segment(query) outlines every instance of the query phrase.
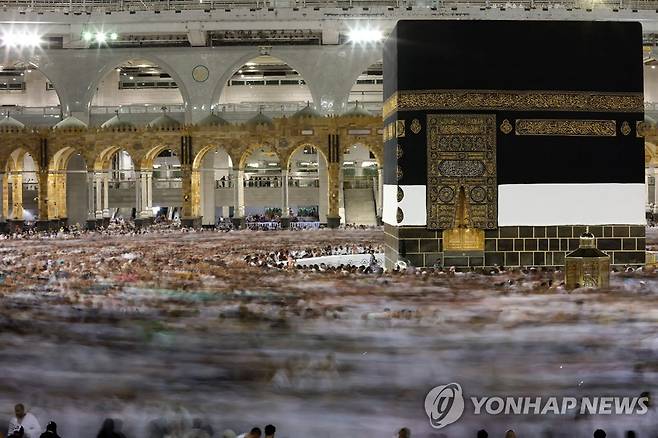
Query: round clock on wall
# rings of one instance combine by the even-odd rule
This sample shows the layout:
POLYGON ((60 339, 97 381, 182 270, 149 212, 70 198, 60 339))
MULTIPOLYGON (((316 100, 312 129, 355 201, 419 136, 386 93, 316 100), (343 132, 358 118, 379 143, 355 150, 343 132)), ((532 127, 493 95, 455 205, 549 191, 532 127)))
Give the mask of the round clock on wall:
POLYGON ((193 68, 192 73, 193 79, 198 82, 203 82, 207 80, 209 76, 209 71, 207 67, 203 65, 198 65, 193 68))

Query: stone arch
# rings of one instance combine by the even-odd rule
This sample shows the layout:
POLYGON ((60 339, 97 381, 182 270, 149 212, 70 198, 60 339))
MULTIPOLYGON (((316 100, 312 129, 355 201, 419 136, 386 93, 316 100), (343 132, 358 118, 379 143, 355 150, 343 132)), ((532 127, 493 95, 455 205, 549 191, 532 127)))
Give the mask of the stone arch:
POLYGON ((382 59, 379 59, 365 68, 363 72, 358 75, 349 91, 347 101, 348 105, 354 104, 357 101, 367 107, 371 104, 380 109, 383 102, 383 84, 382 59), (363 81, 373 81, 373 83, 358 83, 361 76, 364 76, 363 81))
POLYGON ((327 164, 329 162, 325 151, 312 142, 305 141, 297 144, 287 152, 287 156, 285 158, 285 168, 289 170, 292 158, 295 154, 299 150, 307 146, 313 147, 317 151, 321 154, 327 164))
POLYGON ((149 149, 139 160, 139 170, 152 170, 154 160, 163 152, 167 150, 172 150, 174 153, 176 148, 171 145, 167 144, 162 144, 149 149))
POLYGON ((86 109, 90 109, 95 95, 100 82, 114 70, 125 63, 134 60, 143 60, 154 64, 162 68, 162 70, 171 76, 176 83, 184 105, 187 109, 190 101, 190 94, 182 78, 174 68, 158 56, 150 55, 144 55, 140 53, 133 53, 129 56, 127 55, 120 58, 116 58, 104 65, 97 73, 94 79, 88 88, 85 94, 86 109))
POLYGON ((355 142, 350 142, 344 147, 342 151, 341 164, 346 160, 344 156, 346 151, 355 146, 362 146, 368 149, 374 156, 377 163, 378 168, 383 168, 383 162, 384 164, 383 158, 377 148, 374 147, 367 142, 357 141, 355 142))
POLYGON ((286 168, 288 172, 288 205, 293 215, 300 216, 313 216, 321 222, 326 222, 328 210, 329 188, 329 163, 326 152, 315 143, 311 141, 302 141, 290 149, 286 159, 286 168), (293 165, 293 158, 300 155, 298 153, 306 147, 312 147, 316 152, 317 167, 313 170, 302 167, 295 169, 293 165), (309 191, 313 192, 312 198, 309 195, 309 191), (308 209, 308 207, 317 207, 317 209, 308 209))
POLYGON ((34 155, 26 148, 22 147, 18 147, 11 152, 5 165, 5 172, 3 175, 3 210, 11 220, 24 220, 24 214, 23 189, 24 175, 24 160, 28 154, 32 160, 35 174, 39 172, 39 165, 38 161, 34 159, 34 155), (11 195, 11 204, 9 201, 9 186, 10 182, 12 186, 11 195))
POLYGON ((109 146, 101 151, 98 155, 94 161, 94 170, 98 172, 107 170, 110 164, 110 161, 114 155, 124 149, 119 146, 109 146))
POLYGON ((275 54, 263 55, 251 52, 241 57, 238 61, 231 65, 216 84, 212 94, 211 106, 218 105, 221 99, 226 93, 225 93, 228 86, 228 81, 249 62, 258 58, 261 56, 269 56, 285 64, 299 73, 301 78, 306 82, 304 86, 308 92, 309 97, 303 100, 309 100, 314 102, 316 99, 311 88, 305 78, 302 69, 297 66, 286 58, 285 54, 275 54))
POLYGON ((48 199, 47 206, 49 219, 57 219, 67 217, 67 172, 68 164, 72 156, 78 152, 75 148, 67 146, 58 150, 51 159, 49 165, 47 195, 48 199))
POLYGON ((230 149, 218 144, 209 144, 200 149, 195 156, 192 165, 191 197, 192 209, 192 217, 201 217, 203 210, 202 203, 203 197, 202 172, 201 172, 203 163, 210 152, 216 150, 222 150, 227 154, 229 161, 229 169, 233 168, 235 164, 235 160, 234 159, 229 151, 230 149))
MULTIPOLYGON (((3 64, 11 66, 13 68, 23 68, 27 92, 26 94, 19 94, 13 95, 11 94, 5 95, 11 98, 15 98, 19 105, 28 107, 32 106, 39 107, 51 105, 44 105, 45 102, 41 102, 37 105, 32 105, 29 98, 30 88, 27 84, 29 83, 27 75, 32 75, 36 72, 48 82, 52 84, 57 100, 57 106, 61 109, 63 106, 63 95, 55 82, 50 77, 48 73, 39 67, 39 62, 29 59, 30 58, 24 59, 19 58, 13 61, 3 64)), ((12 99, 8 100, 5 98, 0 99, 0 104, 12 104, 12 99)), ((1 115, 3 115, 10 110, 9 106, 1 115)))
POLYGON ((265 142, 263 143, 255 143, 247 147, 243 152, 240 157, 238 164, 238 170, 245 170, 247 160, 257 149, 262 148, 268 148, 276 155, 278 159, 280 164, 283 164, 284 162, 281 155, 277 149, 270 143, 265 142))

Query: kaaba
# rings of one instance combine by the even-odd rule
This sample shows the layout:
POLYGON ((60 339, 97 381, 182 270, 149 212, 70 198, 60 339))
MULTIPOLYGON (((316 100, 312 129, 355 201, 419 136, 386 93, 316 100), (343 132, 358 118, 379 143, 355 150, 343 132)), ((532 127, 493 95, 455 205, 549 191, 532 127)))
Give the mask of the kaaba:
POLYGON ((384 46, 384 221, 386 266, 392 269, 400 260, 417 267, 450 266, 469 268, 496 266, 562 266, 567 253, 578 248, 578 237, 588 229, 596 238, 596 246, 610 256, 612 265, 642 265, 645 260, 645 224, 643 68, 642 25, 632 22, 418 20, 399 21, 384 46))

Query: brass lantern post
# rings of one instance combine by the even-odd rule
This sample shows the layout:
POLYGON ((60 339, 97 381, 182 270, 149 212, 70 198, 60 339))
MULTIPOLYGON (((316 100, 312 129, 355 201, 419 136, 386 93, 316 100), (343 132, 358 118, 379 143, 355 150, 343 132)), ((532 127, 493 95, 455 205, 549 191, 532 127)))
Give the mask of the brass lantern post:
POLYGON ((610 270, 610 257, 602 251, 596 248, 594 235, 587 231, 580 236, 580 247, 566 256, 565 265, 566 289, 574 289, 578 287, 595 287, 593 288, 606 287, 609 285, 610 270))

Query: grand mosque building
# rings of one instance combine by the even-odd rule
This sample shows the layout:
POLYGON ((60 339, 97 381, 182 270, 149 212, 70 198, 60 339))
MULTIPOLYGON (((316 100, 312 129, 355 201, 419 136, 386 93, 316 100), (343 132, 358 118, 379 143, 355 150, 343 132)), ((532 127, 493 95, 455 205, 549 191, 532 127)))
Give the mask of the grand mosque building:
MULTIPOLYGON (((351 224, 381 224, 383 212, 383 142, 398 134, 382 123, 383 67, 382 41, 399 19, 602 20, 641 21, 644 35, 645 122, 641 130, 646 142, 646 205, 648 214, 658 208, 656 132, 654 119, 658 119, 658 75, 656 55, 657 12, 651 3, 639 3, 632 8, 618 3, 467 3, 370 1, 352 2, 279 2, 177 1, 140 2, 107 0, 70 2, 8 1, 0 13, 4 51, 0 74, 0 131, 0 169, 2 180, 0 219, 3 227, 58 227, 64 224, 96 225, 120 217, 147 224, 159 217, 180 219, 186 225, 211 226, 223 221, 240 225, 257 217, 284 227, 351 224)), ((542 53, 536 53, 537 64, 541 64, 542 53)))

